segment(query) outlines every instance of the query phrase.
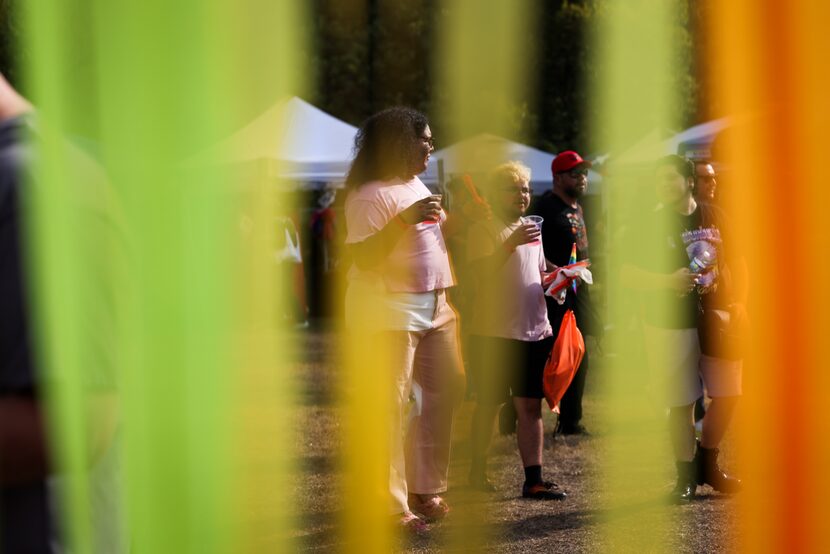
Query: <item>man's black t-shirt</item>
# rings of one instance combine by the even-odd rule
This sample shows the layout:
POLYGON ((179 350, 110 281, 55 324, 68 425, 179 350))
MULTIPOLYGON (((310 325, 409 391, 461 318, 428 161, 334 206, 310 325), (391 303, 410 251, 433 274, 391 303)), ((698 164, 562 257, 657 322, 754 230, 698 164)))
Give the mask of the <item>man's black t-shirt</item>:
POLYGON ((533 208, 531 212, 544 218, 542 229, 542 239, 545 256, 550 261, 558 266, 568 265, 573 245, 576 244, 577 250, 577 260, 589 258, 589 248, 587 230, 584 219, 582 208, 578 203, 575 208, 565 203, 557 194, 549 193, 540 198, 533 208))
POLYGON ((690 215, 684 215, 664 207, 654 211, 639 220, 629 240, 629 263, 655 273, 669 274, 685 267, 701 275, 700 284, 690 293, 682 296, 671 290, 655 290, 645 292, 644 320, 647 324, 663 328, 680 329, 697 327, 700 305, 714 307, 729 304, 729 272, 725 260, 724 238, 727 234, 723 215, 716 207, 701 203, 690 215))
MULTIPOLYGON (((576 257, 577 261, 589 258, 589 245, 587 231, 582 209, 578 203, 575 208, 566 203, 556 194, 548 192, 536 201, 529 212, 545 218, 542 225, 542 243, 546 259, 558 266, 568 265, 574 244, 576 245, 576 257)), ((598 334, 600 326, 590 304, 589 286, 578 286, 576 294, 569 286, 564 304, 560 306, 555 300, 546 296, 549 319, 556 335, 564 313, 571 308, 574 312, 579 328, 589 334, 598 334)))

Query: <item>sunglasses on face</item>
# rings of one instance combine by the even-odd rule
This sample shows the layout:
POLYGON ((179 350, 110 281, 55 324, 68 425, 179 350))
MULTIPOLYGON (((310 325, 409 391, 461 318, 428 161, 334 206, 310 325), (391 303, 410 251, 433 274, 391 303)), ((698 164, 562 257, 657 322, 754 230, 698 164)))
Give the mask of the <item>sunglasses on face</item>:
POLYGON ((567 175, 574 179, 577 179, 584 176, 588 176, 588 169, 584 168, 577 168, 579 169, 574 169, 567 171, 561 172, 560 174, 567 175))

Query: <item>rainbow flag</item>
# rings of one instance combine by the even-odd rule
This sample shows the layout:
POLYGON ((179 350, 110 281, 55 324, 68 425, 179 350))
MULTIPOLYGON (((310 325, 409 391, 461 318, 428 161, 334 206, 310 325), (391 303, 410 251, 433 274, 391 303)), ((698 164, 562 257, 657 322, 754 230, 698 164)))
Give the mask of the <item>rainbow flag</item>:
MULTIPOLYGON (((575 264, 577 260, 577 252, 576 243, 573 243, 571 252, 569 260, 569 265, 575 264)), ((577 281, 575 278, 572 282, 572 289, 575 294, 577 291, 577 281)))

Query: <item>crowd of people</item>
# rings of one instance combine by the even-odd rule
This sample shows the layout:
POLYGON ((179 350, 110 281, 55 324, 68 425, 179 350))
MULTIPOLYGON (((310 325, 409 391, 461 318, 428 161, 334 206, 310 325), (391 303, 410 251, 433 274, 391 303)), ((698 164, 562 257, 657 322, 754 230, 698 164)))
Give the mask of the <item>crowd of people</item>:
MULTIPOLYGON (((382 369, 389 375, 387 426, 389 453, 389 513, 404 529, 424 531, 451 511, 446 499, 453 417, 467 390, 477 402, 471 419, 469 485, 484 492, 495 489, 487 474, 488 452, 498 411, 514 421, 523 474, 521 497, 541 501, 566 501, 570 492, 543 474, 543 372, 566 311, 572 310, 583 333, 601 331, 586 283, 574 282, 558 300, 545 293, 546 277, 558 268, 590 257, 587 227, 580 200, 587 188, 587 170, 592 165, 573 150, 558 153, 551 166, 552 189, 532 205, 529 169, 515 160, 497 166, 477 183, 454 181, 447 187, 453 196, 452 208, 442 195, 432 193, 419 179, 433 151, 433 136, 425 114, 398 106, 374 114, 358 129, 356 154, 346 180, 346 242, 351 258, 345 302, 346 327, 358 341, 382 343, 389 350, 382 369)), ((654 175, 657 209, 644 210, 625 239, 638 243, 646 254, 623 261, 619 276, 627 288, 642 293, 642 326, 649 363, 662 386, 678 477, 671 499, 682 503, 694 498, 698 484, 728 493, 740 491, 742 482, 719 468, 718 451, 741 392, 740 338, 746 326, 747 270, 731 243, 727 216, 713 203, 717 182, 713 166, 672 155, 656 161, 654 175), (697 441, 694 424, 695 406, 705 394, 710 398, 697 441)), ((0 356, 0 545, 4 551, 49 552, 55 535, 47 487, 50 470, 25 299, 19 192, 29 155, 23 139, 32 107, 0 77, 0 247, 2 295, 9 308, 3 329, 0 356)), ((587 435, 581 409, 589 357, 585 356, 559 405, 558 434, 587 435)), ((97 464, 115 449, 115 434, 109 432, 104 454, 93 457, 97 464)), ((281 229, 287 245, 295 246, 290 232, 281 229)), ((107 380, 107 394, 116 387, 107 380)))
MULTIPOLYGON (((589 257, 589 241, 580 199, 587 189, 588 162, 575 151, 560 152, 551 165, 552 189, 531 206, 530 170, 514 160, 498 166, 476 184, 458 178, 447 184, 453 203, 429 191, 417 176, 426 168, 434 142, 426 116, 414 110, 397 106, 372 115, 360 128, 356 141, 356 155, 346 182, 346 244, 355 262, 349 272, 346 299, 347 329, 362 340, 381 340, 393 348, 393 406, 388 423, 391 440, 390 512, 403 528, 421 531, 450 512, 445 498, 453 417, 466 385, 476 401, 470 431, 471 459, 468 485, 481 490, 495 490, 487 474, 487 454, 499 408, 514 424, 524 476, 520 495, 537 500, 565 500, 569 492, 543 475, 543 371, 565 312, 572 310, 583 333, 601 332, 587 284, 575 281, 559 302, 545 293, 545 277, 558 268, 589 257), (410 393, 417 399, 410 409, 410 393)), ((725 215, 712 204, 716 182, 712 164, 695 164, 679 156, 667 156, 655 164, 656 209, 644 209, 626 240, 640 241, 645 254, 624 262, 619 273, 626 287, 641 292, 644 331, 649 363, 662 384, 679 479, 670 499, 681 502, 693 499, 697 485, 708 484, 721 493, 739 491, 742 483, 718 467, 718 449, 741 392, 741 356, 731 347, 745 322, 746 269, 731 247, 725 215), (696 442, 693 408, 706 391, 711 400, 703 419, 701 440, 696 442)), ((585 356, 560 404, 557 434, 589 435, 582 421, 582 400, 590 356, 585 356)))

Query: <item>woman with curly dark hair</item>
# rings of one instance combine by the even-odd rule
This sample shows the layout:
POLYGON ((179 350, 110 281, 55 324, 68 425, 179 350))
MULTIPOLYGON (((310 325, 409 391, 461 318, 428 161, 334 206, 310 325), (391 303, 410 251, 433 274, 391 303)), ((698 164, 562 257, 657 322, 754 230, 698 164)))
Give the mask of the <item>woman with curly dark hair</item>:
POLYGON ((440 196, 432 195, 417 176, 426 169, 434 145, 427 118, 416 110, 397 106, 374 114, 363 124, 356 138, 356 154, 347 178, 348 193, 345 206, 348 246, 355 261, 347 274, 346 317, 348 330, 366 343, 365 351, 377 355, 381 344, 389 353, 380 366, 385 373, 377 378, 390 380, 390 489, 393 510, 405 528, 424 529, 424 522, 443 518, 449 509, 440 494, 446 491, 452 417, 463 390, 464 377, 457 340, 457 316, 447 301, 445 290, 455 284, 442 231, 447 218, 440 205, 440 196), (404 414, 411 393, 415 399, 404 430, 404 414))

